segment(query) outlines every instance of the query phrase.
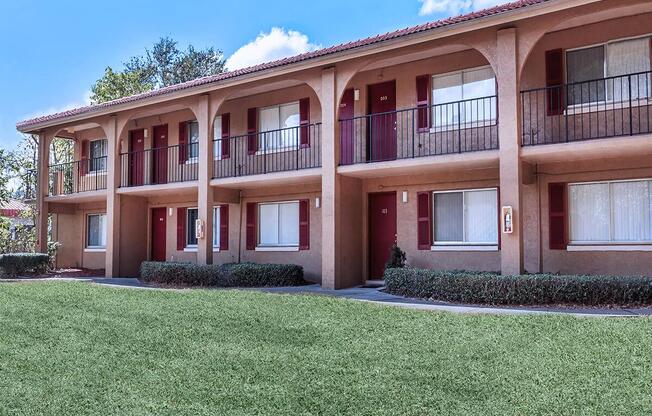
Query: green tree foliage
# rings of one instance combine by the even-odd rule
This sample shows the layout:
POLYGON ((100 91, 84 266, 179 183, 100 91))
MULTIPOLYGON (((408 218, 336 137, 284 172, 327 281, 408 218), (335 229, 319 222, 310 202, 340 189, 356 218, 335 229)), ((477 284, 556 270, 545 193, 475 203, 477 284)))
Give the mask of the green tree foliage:
POLYGON ((107 67, 104 76, 97 81, 92 88, 91 102, 96 104, 188 81, 202 77, 217 74, 224 71, 224 58, 222 52, 211 47, 201 50, 197 50, 191 45, 185 50, 180 50, 176 41, 168 37, 162 37, 150 50, 146 49, 144 55, 131 57, 124 65, 124 70, 116 72, 111 67, 107 67))

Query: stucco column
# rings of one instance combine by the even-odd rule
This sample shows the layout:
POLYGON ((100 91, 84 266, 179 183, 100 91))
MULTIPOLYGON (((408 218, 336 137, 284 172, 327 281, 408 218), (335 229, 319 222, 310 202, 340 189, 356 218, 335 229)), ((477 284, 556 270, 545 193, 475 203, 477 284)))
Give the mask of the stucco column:
POLYGON ((339 247, 337 243, 338 212, 337 207, 338 201, 337 194, 339 190, 339 181, 337 173, 337 166, 336 121, 336 75, 335 68, 331 67, 323 70, 322 75, 322 82, 320 98, 322 113, 322 132, 321 136, 322 156, 322 274, 322 287, 332 289, 339 287, 337 280, 338 271, 339 247))
POLYGON ((48 195, 49 175, 49 162, 50 134, 40 133, 38 143, 38 158, 36 190, 36 229, 37 233, 36 250, 42 253, 47 253, 48 231, 48 204, 44 199, 48 195))
POLYGON ((212 264, 213 258, 213 246, 212 242, 213 218, 212 212, 213 208, 213 190, 210 185, 210 181, 212 174, 213 148, 211 136, 210 132, 211 126, 208 95, 203 95, 199 97, 196 115, 199 129, 199 148, 198 191, 198 218, 204 221, 205 227, 204 235, 200 239, 198 236, 198 245, 197 262, 200 264, 212 264))
POLYGON ((120 183, 119 146, 119 141, 116 116, 112 116, 103 126, 108 142, 107 167, 107 186, 106 201, 107 239, 105 251, 105 273, 106 277, 119 277, 120 271, 120 211, 121 206, 120 201, 120 195, 116 193, 120 183))
POLYGON ((500 160, 499 164, 500 186, 500 207, 511 206, 513 210, 513 233, 501 235, 501 274, 521 274, 523 270, 523 225, 521 185, 522 170, 520 158, 520 133, 519 93, 517 32, 515 28, 510 28, 497 31, 496 68, 498 87, 498 99, 500 160))

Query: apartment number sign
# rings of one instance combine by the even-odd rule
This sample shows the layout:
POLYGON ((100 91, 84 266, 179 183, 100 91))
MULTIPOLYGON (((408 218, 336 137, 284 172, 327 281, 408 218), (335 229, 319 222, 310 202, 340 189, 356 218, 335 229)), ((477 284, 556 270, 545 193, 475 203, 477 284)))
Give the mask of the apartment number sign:
POLYGON ((387 101, 389 99, 387 95, 383 95, 385 96, 380 96, 379 100, 382 101, 387 101))

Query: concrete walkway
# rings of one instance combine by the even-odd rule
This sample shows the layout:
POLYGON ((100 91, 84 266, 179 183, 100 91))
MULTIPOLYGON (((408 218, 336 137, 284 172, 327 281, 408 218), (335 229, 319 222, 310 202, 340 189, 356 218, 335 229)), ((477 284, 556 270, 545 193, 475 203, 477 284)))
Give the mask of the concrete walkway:
MULTIPOLYGON (((441 311, 470 314, 522 315, 535 314, 561 314, 588 317, 625 317, 652 316, 652 308, 615 308, 549 307, 502 307, 458 304, 418 299, 412 299, 386 293, 380 288, 357 287, 337 290, 322 289, 317 283, 304 286, 294 287, 253 288, 243 289, 279 294, 312 295, 328 296, 404 308, 433 311, 441 311)), ((82 281, 109 287, 120 287, 159 290, 183 291, 189 289, 176 289, 159 287, 147 284, 134 278, 62 277, 34 279, 0 279, 0 282, 12 282, 21 281, 25 282, 44 281, 82 281)), ((211 290, 233 290, 231 289, 207 289, 211 290)))

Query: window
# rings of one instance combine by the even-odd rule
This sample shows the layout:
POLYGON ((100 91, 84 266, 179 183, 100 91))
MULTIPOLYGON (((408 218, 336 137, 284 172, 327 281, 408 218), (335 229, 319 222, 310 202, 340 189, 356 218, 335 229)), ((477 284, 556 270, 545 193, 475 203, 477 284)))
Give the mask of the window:
POLYGON ((106 248, 106 214, 89 214, 87 217, 87 229, 86 248, 106 248))
POLYGON ((590 103, 604 101, 624 101, 629 99, 629 92, 631 86, 631 98, 636 99, 649 96, 649 74, 640 74, 650 70, 650 37, 634 39, 614 41, 601 45, 566 51, 566 61, 567 81, 569 85, 568 90, 568 100, 570 105, 590 103), (631 77, 622 75, 636 74, 631 77))
POLYGON ((433 217, 434 231, 434 243, 439 244, 497 244, 498 238, 497 189, 483 189, 479 190, 434 192, 434 213, 433 217))
MULTIPOLYGON (((222 116, 216 116, 214 120, 214 142, 213 140, 214 146, 214 159, 221 159, 222 155, 222 116)), ((229 139, 224 139, 227 140, 229 139)))
POLYGON ((652 194, 652 180, 638 180, 634 181, 620 181, 570 184, 569 186, 570 239, 572 243, 639 242, 652 242, 651 216, 652 194))
POLYGON ((195 223, 198 218, 198 208, 188 208, 187 211, 186 236, 186 247, 196 247, 198 243, 196 234, 195 223))
POLYGON ((199 126, 197 121, 193 121, 188 123, 188 136, 187 140, 188 146, 188 155, 189 159, 197 159, 199 152, 199 126))
POLYGON ((213 207, 213 247, 215 248, 219 248, 220 246, 220 208, 218 207, 213 207))
POLYGON ((496 116, 496 86, 495 75, 490 67, 483 67, 455 72, 441 75, 432 76, 432 118, 435 127, 452 125, 463 123, 494 120, 496 116))
POLYGON ((260 109, 259 120, 259 129, 261 136, 261 144, 262 150, 269 150, 292 149, 298 147, 299 135, 300 115, 299 103, 295 102, 260 109))
POLYGON ((89 172, 93 172, 106 171, 106 167, 107 159, 106 161, 107 149, 107 139, 99 139, 97 140, 93 140, 89 142, 90 159, 89 164, 89 172))
POLYGON ((258 246, 299 246, 299 201, 293 202, 269 203, 259 204, 258 229, 259 229, 258 246))

